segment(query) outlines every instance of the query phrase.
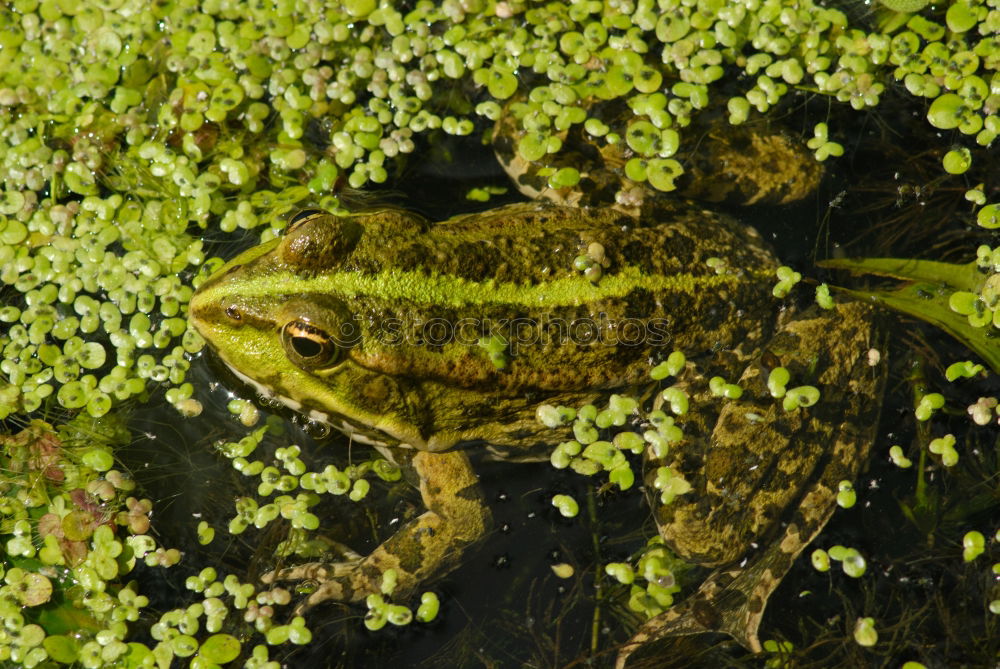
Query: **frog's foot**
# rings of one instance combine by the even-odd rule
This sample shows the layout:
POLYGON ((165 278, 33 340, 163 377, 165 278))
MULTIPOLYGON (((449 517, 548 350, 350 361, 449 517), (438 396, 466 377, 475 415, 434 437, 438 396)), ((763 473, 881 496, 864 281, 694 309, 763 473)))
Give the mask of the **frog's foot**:
MULTIPOLYGON (((742 645, 755 652, 759 652, 761 647, 757 634, 762 611, 753 612, 746 606, 737 604, 746 597, 740 590, 741 585, 739 570, 716 571, 703 583, 699 590, 680 603, 643 624, 618 654, 616 669, 623 669, 632 655, 641 649, 659 654, 662 649, 651 645, 655 642, 673 637, 713 632, 722 632, 730 634, 742 645), (720 615, 719 608, 726 612, 720 615)), ((776 587, 780 579, 776 579, 772 587, 776 587)), ((637 657, 646 655, 641 651, 637 657)))
POLYGON ((378 580, 371 582, 359 567, 363 561, 362 556, 358 555, 356 559, 332 563, 315 562, 273 571, 263 575, 261 580, 266 584, 272 584, 281 581, 295 581, 304 586, 315 582, 318 586, 307 599, 296 606, 295 615, 301 615, 314 606, 327 601, 351 602, 360 599, 355 593, 369 593, 378 590, 381 574, 376 574, 378 580))
POLYGON ((330 547, 340 559, 336 562, 314 562, 271 571, 261 577, 262 582, 269 585, 284 581, 295 581, 303 585, 318 584, 317 590, 313 591, 308 599, 298 605, 295 610, 296 615, 300 615, 314 606, 325 601, 354 601, 353 590, 370 590, 370 584, 361 583, 358 568, 365 557, 346 545, 335 541, 328 541, 330 547))
MULTIPOLYGON (((717 107, 695 115, 688 136, 697 140, 682 143, 674 157, 684 164, 684 174, 677 182, 675 196, 707 202, 728 202, 732 204, 791 204, 814 193, 823 175, 822 167, 800 137, 763 124, 731 125, 718 123, 720 111, 717 107)), ((598 143, 578 124, 553 134, 560 140, 561 149, 536 161, 524 159, 518 147, 528 132, 521 115, 529 96, 522 90, 508 100, 493 130, 492 143, 497 159, 519 191, 532 200, 545 199, 564 206, 609 206, 633 216, 641 216, 646 201, 658 199, 661 193, 646 183, 633 181, 622 174, 622 167, 633 154, 621 143, 598 143), (553 187, 550 177, 554 170, 570 168, 579 174, 579 180, 574 187, 553 187)), ((585 110, 598 102, 601 117, 613 131, 623 136, 632 120, 643 117, 628 106, 591 99, 580 103, 585 110)))
POLYGON ((262 580, 267 584, 279 581, 315 581, 319 586, 296 610, 297 615, 324 601, 357 602, 374 593, 380 592, 384 573, 392 569, 395 573, 396 587, 392 594, 404 597, 418 588, 422 582, 443 574, 456 565, 463 549, 484 535, 490 523, 490 513, 482 498, 477 479, 463 451, 445 453, 418 452, 412 459, 411 464, 419 478, 421 495, 427 511, 407 523, 365 557, 340 547, 347 560, 331 563, 311 563, 274 571, 265 575, 262 580))
POLYGON ((800 553, 820 531, 834 509, 827 501, 834 491, 818 483, 803 501, 803 506, 816 513, 806 512, 789 525, 780 541, 776 541, 760 554, 750 559, 749 564, 717 570, 704 581, 698 591, 679 604, 646 622, 620 651, 615 669, 623 669, 630 656, 640 648, 647 647, 654 652, 655 646, 646 645, 666 638, 712 632, 727 633, 751 652, 758 653, 762 650, 758 632, 766 603, 800 553))

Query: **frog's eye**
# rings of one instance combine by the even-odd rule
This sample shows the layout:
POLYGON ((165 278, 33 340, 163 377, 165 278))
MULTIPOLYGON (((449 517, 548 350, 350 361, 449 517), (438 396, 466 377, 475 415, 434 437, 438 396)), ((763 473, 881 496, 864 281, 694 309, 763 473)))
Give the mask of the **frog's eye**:
POLYGON ((301 367, 312 368, 332 365, 339 358, 341 349, 327 332, 309 323, 299 320, 295 320, 288 323, 282 328, 281 335, 282 344, 291 361, 301 367))
POLYGON ((317 209, 305 209, 296 213, 289 221, 286 230, 286 234, 291 231, 304 222, 308 220, 316 217, 328 215, 328 212, 317 209))

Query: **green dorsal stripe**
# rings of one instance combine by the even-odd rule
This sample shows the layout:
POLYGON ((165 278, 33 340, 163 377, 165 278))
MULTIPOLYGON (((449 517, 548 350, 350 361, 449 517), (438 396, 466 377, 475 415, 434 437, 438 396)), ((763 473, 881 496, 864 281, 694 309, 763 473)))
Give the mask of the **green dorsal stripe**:
MULTIPOLYGON (((681 292, 694 294, 702 290, 732 289, 747 283, 748 278, 766 281, 772 272, 751 272, 743 276, 714 274, 697 276, 687 273, 669 275, 644 275, 636 267, 629 267, 614 275, 605 275, 596 286, 583 276, 554 279, 534 285, 491 281, 475 282, 448 275, 426 275, 420 272, 389 270, 374 274, 355 272, 338 272, 316 277, 302 278, 291 272, 278 272, 267 276, 241 279, 237 293, 245 298, 268 297, 313 293, 341 295, 348 299, 359 296, 376 296, 381 299, 421 304, 457 307, 473 304, 521 304, 533 308, 571 306, 595 300, 621 298, 637 288, 665 294, 681 292)), ((221 292, 219 297, 232 295, 233 288, 224 284, 206 287, 205 293, 221 292)))

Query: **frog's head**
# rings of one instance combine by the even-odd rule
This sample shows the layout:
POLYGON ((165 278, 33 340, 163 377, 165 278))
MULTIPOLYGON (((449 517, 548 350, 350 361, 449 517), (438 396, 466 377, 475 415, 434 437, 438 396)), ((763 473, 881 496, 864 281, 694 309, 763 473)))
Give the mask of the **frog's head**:
POLYGON ((424 439, 413 415, 417 413, 398 379, 389 374, 364 368, 351 351, 363 346, 348 293, 338 289, 337 279, 364 229, 358 222, 317 211, 305 211, 293 218, 286 235, 243 252, 220 268, 197 289, 189 304, 189 321, 232 372, 267 397, 274 398, 313 419, 327 423, 366 443, 422 445, 424 439))

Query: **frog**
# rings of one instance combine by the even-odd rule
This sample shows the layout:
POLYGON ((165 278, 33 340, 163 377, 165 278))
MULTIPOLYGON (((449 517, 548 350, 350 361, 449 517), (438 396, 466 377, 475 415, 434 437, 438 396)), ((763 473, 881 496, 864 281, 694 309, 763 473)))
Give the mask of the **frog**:
POLYGON ((493 520, 468 454, 477 452, 508 461, 545 459, 564 438, 537 419, 540 407, 605 405, 614 394, 648 397, 662 386, 650 378, 649 369, 677 349, 689 360, 672 384, 689 395, 696 410, 676 417, 685 437, 665 453, 644 455, 643 478, 659 535, 681 558, 714 570, 687 599, 641 626, 619 656, 619 666, 642 645, 667 637, 708 632, 727 633, 752 652, 761 652, 758 630, 768 596, 833 513, 839 483, 856 479, 874 438, 886 373, 882 328, 872 305, 847 301, 795 313, 772 295, 779 259, 758 232, 722 209, 685 198, 617 197, 615 204, 594 204, 548 190, 513 160, 508 136, 494 138, 499 158, 533 199, 436 222, 392 206, 343 215, 308 208, 292 216, 283 235, 238 254, 199 285, 189 304, 188 319, 217 357, 254 391, 366 444, 414 473, 424 509, 365 556, 350 553, 340 562, 314 562, 275 570, 264 577, 265 583, 311 581, 317 587, 299 606, 299 612, 326 601, 357 602, 379 591, 383 572, 395 570, 398 597, 456 567, 464 550, 486 536, 493 520), (812 406, 787 411, 768 389, 769 370, 785 367, 796 383, 816 386, 820 399, 812 406), (666 466, 684 476, 692 488, 665 505, 655 489, 655 473, 666 466), (740 398, 719 400, 704 380, 712 374, 739 382, 740 398))

